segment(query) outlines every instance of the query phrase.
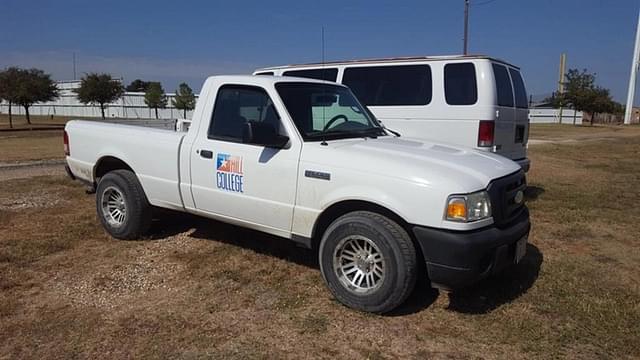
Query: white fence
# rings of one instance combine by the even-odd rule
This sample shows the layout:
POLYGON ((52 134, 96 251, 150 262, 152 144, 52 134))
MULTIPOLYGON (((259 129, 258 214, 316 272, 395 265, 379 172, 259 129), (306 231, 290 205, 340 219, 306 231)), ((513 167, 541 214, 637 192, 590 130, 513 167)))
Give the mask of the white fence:
POLYGON ((530 123, 552 123, 573 124, 575 113, 575 124, 582 124, 583 112, 576 112, 570 109, 563 109, 562 114, 562 119, 560 119, 559 109, 547 108, 532 108, 529 113, 529 117, 530 123))
MULTIPOLYGON (((30 115, 43 115, 47 116, 51 115, 77 117, 81 118, 88 117, 101 117, 101 111, 99 106, 95 105, 86 105, 78 101, 76 95, 72 90, 79 85, 79 81, 58 82, 59 98, 50 102, 34 104, 29 109, 30 115)), ((140 92, 125 92, 124 96, 114 103, 108 105, 105 111, 105 117, 112 118, 137 119, 150 119, 155 118, 155 110, 148 107, 144 102, 144 93, 140 92)), ((158 109, 158 118, 163 119, 175 119, 184 117, 184 112, 173 107, 172 101, 175 95, 172 93, 167 93, 168 102, 166 109, 158 109)), ((9 110, 8 102, 0 102, 0 114, 7 114, 9 110)), ((24 115, 24 108, 14 105, 12 108, 12 114, 24 115)), ((193 111, 188 111, 185 118, 191 118, 193 111)))

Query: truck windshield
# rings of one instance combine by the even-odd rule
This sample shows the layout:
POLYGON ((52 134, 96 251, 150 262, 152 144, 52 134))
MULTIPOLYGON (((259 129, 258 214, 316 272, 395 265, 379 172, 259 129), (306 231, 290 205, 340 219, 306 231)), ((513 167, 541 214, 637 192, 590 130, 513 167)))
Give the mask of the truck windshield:
POLYGON ((326 84, 283 82, 275 85, 277 90, 296 126, 305 141, 314 141, 360 137, 374 137, 386 135, 385 131, 376 120, 372 118, 347 87, 326 84))

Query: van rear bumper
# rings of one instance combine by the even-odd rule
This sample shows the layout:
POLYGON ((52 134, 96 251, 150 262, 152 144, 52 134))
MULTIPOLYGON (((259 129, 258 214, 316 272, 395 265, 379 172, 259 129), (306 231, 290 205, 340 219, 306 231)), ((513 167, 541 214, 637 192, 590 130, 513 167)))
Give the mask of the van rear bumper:
POLYGON ((514 160, 523 170, 524 172, 528 172, 530 168, 530 159, 526 158, 521 158, 523 159, 518 159, 514 160))

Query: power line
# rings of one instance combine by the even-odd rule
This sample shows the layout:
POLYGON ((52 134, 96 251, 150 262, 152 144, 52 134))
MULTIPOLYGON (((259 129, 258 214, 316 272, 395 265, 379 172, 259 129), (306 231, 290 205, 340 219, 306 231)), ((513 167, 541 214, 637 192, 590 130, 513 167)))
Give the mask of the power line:
POLYGON ((496 0, 486 0, 486 1, 478 3, 471 3, 472 6, 480 6, 487 5, 493 2, 498 1, 496 0))

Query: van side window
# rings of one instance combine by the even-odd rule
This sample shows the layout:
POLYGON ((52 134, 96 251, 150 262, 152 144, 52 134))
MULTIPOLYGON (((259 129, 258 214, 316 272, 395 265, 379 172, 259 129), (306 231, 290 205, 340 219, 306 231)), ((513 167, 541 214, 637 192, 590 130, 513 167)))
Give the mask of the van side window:
POLYGON ((513 107, 514 105, 513 92, 511 82, 509 75, 505 66, 493 63, 492 65, 495 79, 496 83, 497 95, 497 106, 513 107))
POLYGON ((291 70, 283 72, 283 76, 301 77, 306 78, 336 82, 338 70, 335 68, 325 68, 323 69, 318 69, 296 70, 291 70))
POLYGON ((236 142, 242 142, 244 126, 248 122, 261 122, 270 123, 275 127, 277 131, 282 132, 280 124, 280 119, 271 100, 265 90, 257 87, 234 85, 225 85, 220 88, 217 95, 211 122, 208 131, 208 138, 236 142))
POLYGON ((430 103, 432 98, 432 75, 430 65, 403 65, 398 66, 355 67, 345 68, 342 83, 348 86, 363 104, 369 106, 399 106, 426 105, 430 103))
POLYGON ((452 105, 474 105, 477 101, 477 86, 475 68, 474 63, 453 63, 449 64, 446 64, 444 70, 444 78, 445 96, 447 104, 452 105))
POLYGON ((528 108, 528 100, 524 83, 522 78, 520 72, 514 69, 510 68, 509 70, 512 79, 515 92, 515 97, 516 107, 521 108, 528 108))

